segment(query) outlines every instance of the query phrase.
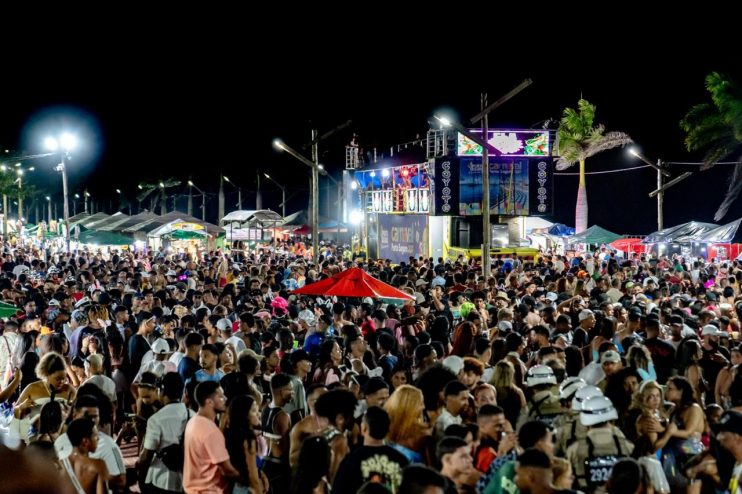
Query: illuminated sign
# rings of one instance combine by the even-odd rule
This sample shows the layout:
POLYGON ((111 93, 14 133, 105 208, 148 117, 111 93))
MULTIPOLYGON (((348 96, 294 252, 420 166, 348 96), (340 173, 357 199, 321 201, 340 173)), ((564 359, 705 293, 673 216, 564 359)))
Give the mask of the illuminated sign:
POLYGON ((407 165, 360 171, 355 172, 355 180, 367 212, 372 213, 395 214, 429 214, 431 206, 430 179, 427 169, 427 164, 413 164, 407 165))
POLYGON ((171 230, 193 231, 204 230, 204 226, 200 224, 193 223, 187 222, 180 222, 171 224, 171 230))
MULTIPOLYGON (((506 130, 496 129, 488 131, 488 142, 495 150, 490 149, 490 156, 513 157, 550 157, 549 131, 537 130, 506 130)), ((462 134, 457 133, 457 155, 471 157, 482 156, 482 147, 462 134)), ((481 135, 481 129, 473 129, 468 132, 481 135)))

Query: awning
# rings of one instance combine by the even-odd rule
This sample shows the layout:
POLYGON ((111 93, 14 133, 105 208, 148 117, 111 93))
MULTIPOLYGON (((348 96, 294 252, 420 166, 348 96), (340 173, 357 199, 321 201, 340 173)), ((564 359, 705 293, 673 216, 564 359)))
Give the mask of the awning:
POLYGON ((596 225, 595 225, 580 233, 567 237, 566 240, 569 244, 581 243, 594 244, 608 244, 622 237, 619 235, 604 229, 596 225))
POLYGON ((107 245, 117 246, 132 245, 134 242, 131 237, 112 232, 92 230, 87 230, 80 233, 77 240, 80 243, 84 244, 107 245))
POLYGON ((347 297, 364 297, 393 299, 414 300, 414 297, 374 278, 363 270, 359 268, 350 268, 331 277, 305 286, 293 291, 294 294, 317 295, 328 297, 332 296, 347 297))

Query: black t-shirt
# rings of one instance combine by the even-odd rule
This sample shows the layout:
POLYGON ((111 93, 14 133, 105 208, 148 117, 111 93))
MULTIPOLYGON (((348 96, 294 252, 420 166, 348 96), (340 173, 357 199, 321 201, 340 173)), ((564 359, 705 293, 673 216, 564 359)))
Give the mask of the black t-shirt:
POLYGON ((184 382, 186 382, 193 377, 196 372, 201 369, 201 367, 198 362, 188 356, 184 356, 181 360, 178 367, 178 372, 182 377, 184 382))
POLYGON ((135 334, 130 338, 128 346, 129 354, 129 359, 132 366, 132 373, 135 375, 139 371, 143 357, 151 348, 146 339, 141 334, 135 334))
POLYGON ((665 384, 672 374, 672 370, 675 363, 675 356, 676 354, 674 346, 667 341, 656 338, 651 338, 643 342, 651 354, 657 376, 657 379, 660 384, 665 384))
POLYGON ((361 446, 346 457, 339 466, 333 487, 333 492, 344 493, 354 493, 366 482, 380 483, 387 486, 393 492, 398 492, 402 469, 410 463, 405 456, 391 446, 361 446))

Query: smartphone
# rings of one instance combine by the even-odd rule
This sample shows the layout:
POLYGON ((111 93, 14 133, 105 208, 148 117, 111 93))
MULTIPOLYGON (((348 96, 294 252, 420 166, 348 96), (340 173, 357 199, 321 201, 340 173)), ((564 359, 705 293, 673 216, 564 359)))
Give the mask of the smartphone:
POLYGON ((293 349, 295 350, 299 349, 299 342, 298 340, 294 340, 293 343, 293 349))

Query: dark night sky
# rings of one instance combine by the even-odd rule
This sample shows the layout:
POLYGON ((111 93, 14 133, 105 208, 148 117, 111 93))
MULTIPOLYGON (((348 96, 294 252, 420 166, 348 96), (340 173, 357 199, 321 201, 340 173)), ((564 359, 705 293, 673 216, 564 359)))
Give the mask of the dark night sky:
MULTIPOLYGON (((275 136, 298 148, 309 139, 312 126, 325 131, 351 118, 364 146, 388 153, 389 146, 423 136, 433 112, 445 107, 455 110, 462 121, 478 112, 480 91, 486 90, 492 102, 529 76, 535 83, 491 115, 490 127, 528 127, 547 118, 558 118, 564 106, 575 106, 580 94, 597 106, 597 121, 610 129, 629 133, 651 160, 697 161, 683 149, 679 120, 692 105, 707 100, 703 77, 712 70, 721 70, 742 80, 738 57, 716 52, 688 61, 686 55, 668 56, 674 41, 665 39, 662 46, 636 47, 630 59, 607 57, 604 63, 592 62, 601 58, 587 56, 577 70, 545 47, 542 59, 497 58, 483 74, 476 56, 467 67, 457 70, 455 53, 432 62, 418 50, 408 57, 399 47, 388 51, 380 48, 323 55, 326 46, 316 47, 312 58, 301 55, 279 62, 279 49, 256 54, 230 49, 215 54, 206 50, 171 52, 162 47, 147 54, 112 56, 110 61, 67 68, 54 77, 4 80, 0 143, 5 148, 40 153, 44 134, 63 123, 77 130, 84 144, 70 164, 71 194, 86 187, 107 206, 117 187, 134 198, 137 183, 175 177, 185 184, 190 176, 203 190, 217 192, 219 168, 243 188, 254 189, 257 168, 282 177, 288 188, 296 190, 289 212, 306 204, 308 176, 303 165, 274 151, 270 143, 275 136), (80 113, 62 121, 58 108, 73 108, 80 113), (451 67, 435 69, 445 59, 451 67)), ((656 175, 652 169, 588 177, 590 221, 622 234, 650 233, 656 226, 656 203, 646 195, 655 188, 656 175)), ((718 168, 685 181, 666 194, 665 225, 692 220, 710 221, 726 187, 727 169, 718 168)), ((555 178, 555 220, 573 225, 577 177, 555 178)), ((350 138, 350 130, 321 144, 322 159, 337 177, 343 165, 343 148, 350 138)), ((37 159, 31 181, 50 193, 61 197, 61 178, 52 170, 53 160, 37 159)), ((615 150, 587 161, 589 172, 639 165, 625 151, 615 150)), ((263 182, 263 205, 278 210, 280 195, 275 186, 263 182)), ((742 200, 733 206, 725 221, 742 217, 742 200)), ((216 199, 213 195, 207 214, 213 220, 216 214, 216 199)), ((253 207, 255 194, 244 193, 245 208, 253 207)), ((228 186, 227 211, 237 198, 228 186)))

